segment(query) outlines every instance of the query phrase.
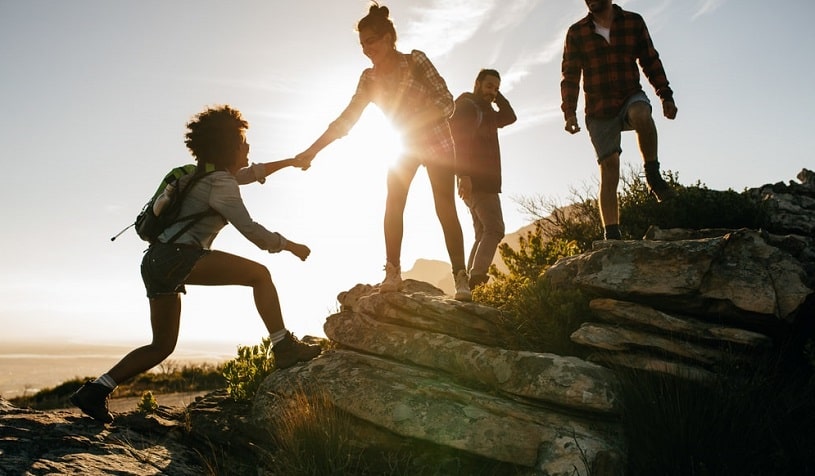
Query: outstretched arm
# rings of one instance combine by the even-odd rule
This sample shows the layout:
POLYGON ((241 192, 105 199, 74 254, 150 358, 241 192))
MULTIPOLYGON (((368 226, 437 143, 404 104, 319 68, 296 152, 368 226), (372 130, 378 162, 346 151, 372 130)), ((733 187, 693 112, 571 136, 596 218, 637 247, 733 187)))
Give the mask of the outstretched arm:
POLYGON ((318 153, 334 141, 346 135, 356 123, 359 119, 363 111, 370 101, 369 91, 370 76, 370 69, 363 71, 359 80, 356 91, 349 103, 337 119, 330 124, 323 134, 306 149, 294 157, 296 167, 306 170, 310 167, 311 163, 318 153))
POLYGON ((318 153, 339 137, 336 132, 330 126, 314 143, 305 150, 301 152, 294 157, 295 165, 303 170, 307 170, 318 153))
POLYGON ((264 183, 266 177, 279 170, 291 166, 299 166, 295 159, 290 158, 277 161, 262 163, 257 163, 241 169, 236 172, 235 177, 239 185, 245 185, 256 181, 260 183, 264 183))

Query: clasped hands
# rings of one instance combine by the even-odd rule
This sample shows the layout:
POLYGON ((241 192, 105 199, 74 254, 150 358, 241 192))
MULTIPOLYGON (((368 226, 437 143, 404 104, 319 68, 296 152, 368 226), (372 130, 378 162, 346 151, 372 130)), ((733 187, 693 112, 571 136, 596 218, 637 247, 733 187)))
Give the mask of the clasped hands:
POLYGON ((309 169, 314 158, 315 158, 316 154, 307 152, 301 152, 291 159, 291 166, 298 168, 304 171, 309 169))

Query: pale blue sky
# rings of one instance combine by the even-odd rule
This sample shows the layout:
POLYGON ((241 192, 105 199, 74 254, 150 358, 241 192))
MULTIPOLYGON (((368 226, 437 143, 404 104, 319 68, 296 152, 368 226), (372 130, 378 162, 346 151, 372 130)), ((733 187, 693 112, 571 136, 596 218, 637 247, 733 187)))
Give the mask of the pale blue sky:
MULTIPOLYGON (((148 307, 137 268, 145 246, 131 231, 112 244, 108 238, 131 221, 166 169, 191 160, 183 144, 184 126, 190 117, 209 105, 228 103, 243 111, 250 124, 251 161, 285 159, 306 147, 345 106, 367 61, 360 51, 354 26, 369 4, 360 0, 317 0, 309 2, 211 1, 0 0, 0 146, 5 182, 1 190, 3 232, 0 241, 0 323, 4 338, 44 337, 78 341, 142 341, 149 338, 148 307)), ((813 168, 810 137, 815 98, 812 92, 815 3, 808 0, 631 0, 618 3, 645 16, 675 93, 679 114, 674 122, 657 115, 662 168, 678 172, 681 183, 701 181, 716 190, 741 189, 792 179, 803 167, 813 168)), ((571 136, 563 130, 559 92, 560 60, 565 29, 587 13, 582 0, 395 0, 388 3, 399 34, 399 50, 423 49, 446 79, 454 96, 471 89, 477 69, 493 66, 504 74, 502 89, 515 107, 520 121, 501 132, 505 176, 503 202, 509 232, 529 222, 512 198, 543 196, 566 202, 572 188, 594 188, 598 173, 586 132, 571 136)), ((381 228, 388 135, 378 110, 371 106, 353 133, 324 150, 307 173, 289 168, 243 192, 255 220, 313 248, 305 264, 288 254, 266 255, 228 227, 214 246, 268 264, 280 292, 286 324, 297 334, 321 334, 325 316, 337 310, 336 294, 360 282, 375 283, 381 280, 385 254, 381 228)), ((181 341, 219 340, 253 345, 265 334, 248 290, 191 288, 183 300, 181 341)), ((411 193, 405 219, 404 269, 420 258, 447 260, 424 172, 419 171, 411 193)), ((639 165, 640 159, 632 134, 624 138, 623 164, 639 165)), ((468 247, 472 240, 468 212, 458 205, 468 247)), ((654 100, 653 89, 644 81, 646 93, 654 100)))

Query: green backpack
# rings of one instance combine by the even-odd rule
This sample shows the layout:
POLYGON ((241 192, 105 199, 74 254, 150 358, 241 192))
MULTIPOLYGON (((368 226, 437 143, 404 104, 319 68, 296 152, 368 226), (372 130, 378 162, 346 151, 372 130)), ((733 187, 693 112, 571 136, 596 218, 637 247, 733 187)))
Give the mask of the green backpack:
POLYGON ((205 176, 215 171, 211 165, 207 164, 206 171, 198 172, 196 164, 188 164, 174 168, 167 173, 150 199, 144 206, 137 216, 134 223, 121 231, 110 240, 113 241, 130 227, 134 227, 139 237, 143 240, 153 244, 168 226, 182 222, 187 222, 182 228, 165 242, 172 243, 203 217, 218 214, 212 208, 196 213, 184 216, 179 216, 184 198, 198 181, 205 176), (180 178, 193 174, 192 177, 181 186, 180 178))

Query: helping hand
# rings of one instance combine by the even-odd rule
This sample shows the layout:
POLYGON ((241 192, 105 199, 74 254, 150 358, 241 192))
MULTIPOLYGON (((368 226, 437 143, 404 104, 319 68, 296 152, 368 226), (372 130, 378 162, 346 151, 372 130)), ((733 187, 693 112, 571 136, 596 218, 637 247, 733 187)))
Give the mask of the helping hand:
POLYGON ((316 154, 308 152, 301 152, 294 157, 293 160, 294 161, 293 166, 299 168, 304 171, 310 168, 312 162, 316 155, 316 154))

